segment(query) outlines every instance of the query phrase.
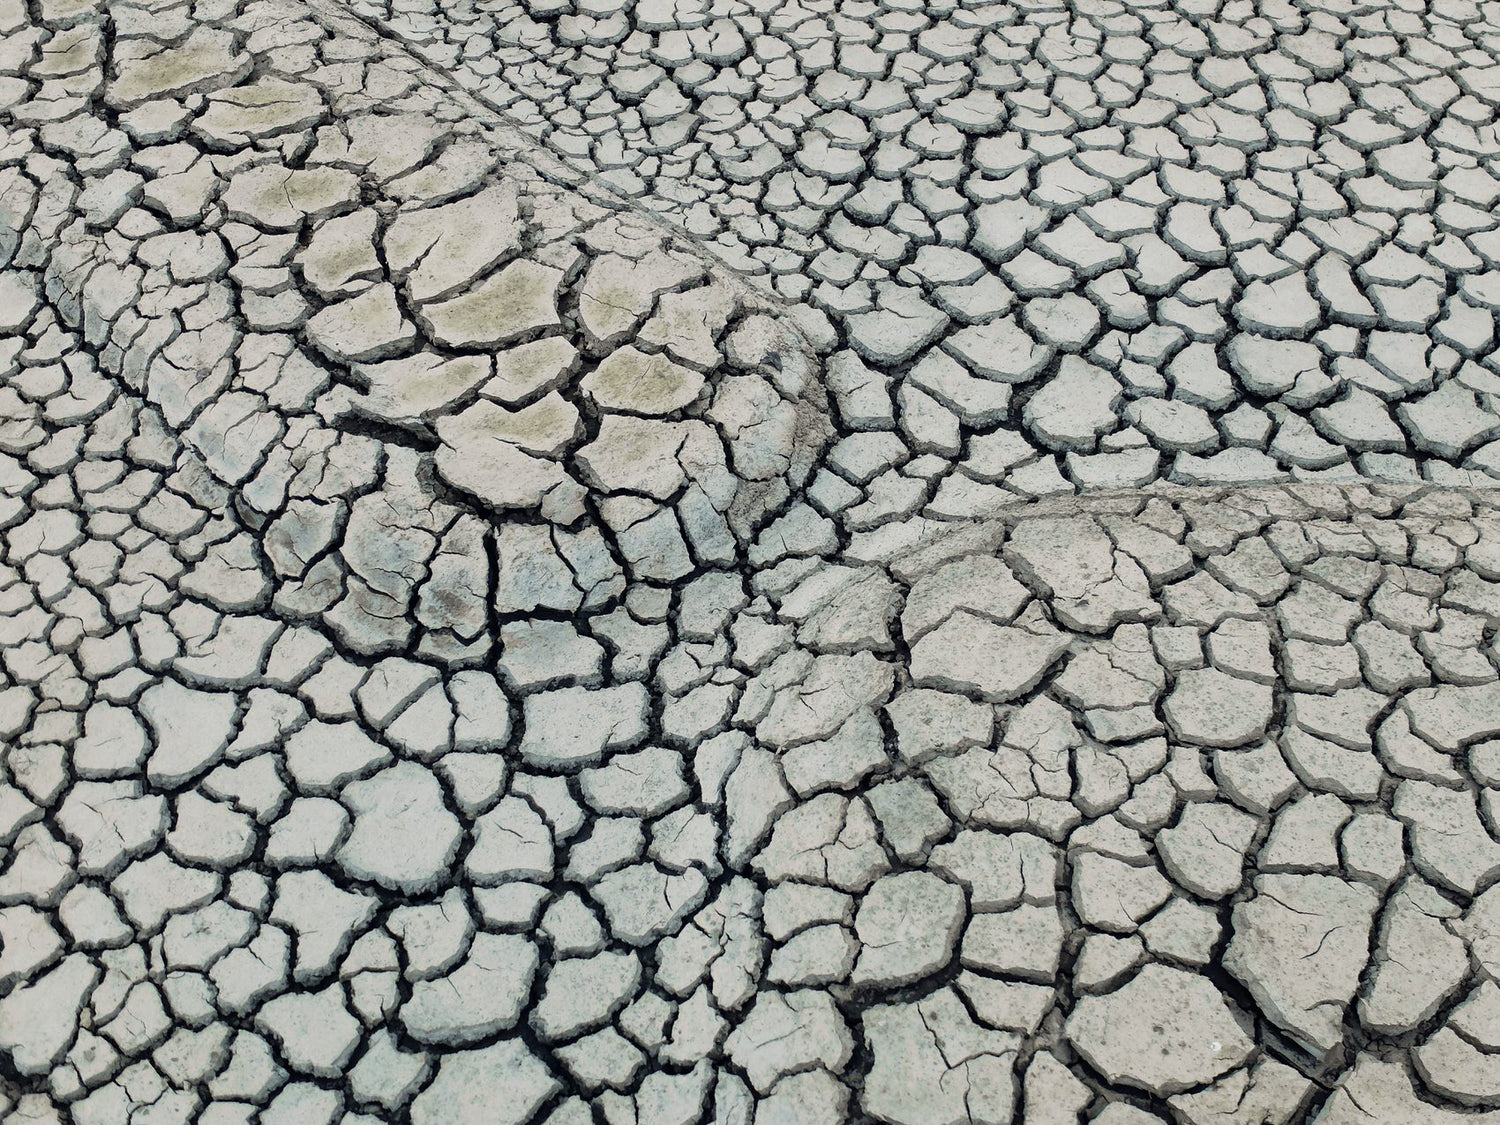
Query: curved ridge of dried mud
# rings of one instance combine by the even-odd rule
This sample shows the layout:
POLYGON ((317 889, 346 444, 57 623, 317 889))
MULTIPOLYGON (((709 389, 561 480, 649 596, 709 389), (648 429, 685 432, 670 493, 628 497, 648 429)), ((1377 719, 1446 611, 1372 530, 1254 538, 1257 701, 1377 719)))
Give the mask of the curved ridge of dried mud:
MULTIPOLYGON (((499 113, 483 60, 610 112, 580 73, 489 54, 465 7, 433 8, 426 38, 390 11, 280 1, 183 6, 8 2, 0 12, 0 1116, 72 1123, 825 1122, 1242 1125, 1500 1120, 1500 499, 1485 487, 1496 427, 1481 320, 1486 274, 1446 280, 1427 321, 1376 328, 1321 300, 1316 362, 1250 317, 1283 267, 1249 280, 1200 249, 1179 305, 1231 313, 1240 334, 1139 322, 1101 273, 1074 263, 1070 295, 1023 292, 1021 249, 995 250, 1011 198, 1054 209, 1035 235, 1088 225, 1027 159, 1018 194, 974 198, 923 233, 904 211, 936 196, 868 164, 913 199, 827 229, 899 230, 912 244, 866 261, 869 308, 786 282, 845 266, 816 247, 766 289, 694 216, 661 206, 673 177, 601 176, 571 147, 568 114, 546 114, 553 157, 499 113), (1220 445, 1173 446, 1194 407, 1220 445), (1194 401, 1225 354, 1226 402, 1194 401), (985 305, 999 285, 1020 295, 1014 315, 985 305)), ((917 51, 977 59, 963 9, 931 8, 917 51)), ((1449 176, 1401 214, 1434 212, 1453 239, 1479 175, 1449 176)), ((1422 137, 1449 136, 1489 89, 1461 58, 1462 99, 1439 97, 1422 137)), ((1389 100, 1342 123, 1350 151, 1410 125, 1389 100)), ((1303 37, 1275 49, 1322 72, 1334 14, 1311 12, 1303 37)), ((930 117, 967 121, 983 100, 953 76, 930 117)), ((1009 107, 979 134, 1070 137, 1009 107)), ((1148 39, 1163 56, 1211 60, 1165 18, 1148 39)), ((738 9, 681 42, 716 64, 738 9)), ((1373 309, 1418 307, 1395 279, 1365 270, 1373 309)), ((1373 271, 1412 265, 1420 235, 1404 217, 1392 244, 1373 271)), ((843 116, 803 134, 793 175, 813 176, 822 143, 843 116)), ((1123 51, 1130 8, 1079 7, 1123 51)), ((692 164, 758 167, 773 155, 752 145, 692 164)), ((853 8, 829 31, 860 68, 853 8)), ((673 45, 654 6, 621 18, 673 45)), ((564 29, 588 40, 613 14, 589 10, 564 29)), ((1046 35, 1019 46, 1068 69, 1046 35)), ((1009 95, 991 67, 974 90, 1009 95)))

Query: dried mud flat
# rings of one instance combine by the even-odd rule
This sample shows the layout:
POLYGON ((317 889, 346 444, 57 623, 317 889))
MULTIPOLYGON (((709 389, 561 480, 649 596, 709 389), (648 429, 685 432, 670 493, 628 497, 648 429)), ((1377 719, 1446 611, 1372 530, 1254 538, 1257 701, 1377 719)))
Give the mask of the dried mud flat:
POLYGON ((694 1125, 1378 1125, 1500 1123, 1500 364, 1493 359, 1500 294, 1500 5, 1443 2, 877 3, 860 0, 203 1, 195 5, 0 1, 0 1119, 78 1125, 694 1125))

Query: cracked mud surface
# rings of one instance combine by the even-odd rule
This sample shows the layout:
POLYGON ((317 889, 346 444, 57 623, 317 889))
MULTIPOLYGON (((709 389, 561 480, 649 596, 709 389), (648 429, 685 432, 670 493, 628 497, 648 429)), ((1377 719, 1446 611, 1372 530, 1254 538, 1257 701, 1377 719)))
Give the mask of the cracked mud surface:
POLYGON ((403 1123, 1233 1125, 1500 1123, 1500 492, 1500 375, 1492 358, 1500 258, 1500 7, 1465 3, 1284 4, 465 3, 0 1, 0 1118, 82 1125, 403 1123))

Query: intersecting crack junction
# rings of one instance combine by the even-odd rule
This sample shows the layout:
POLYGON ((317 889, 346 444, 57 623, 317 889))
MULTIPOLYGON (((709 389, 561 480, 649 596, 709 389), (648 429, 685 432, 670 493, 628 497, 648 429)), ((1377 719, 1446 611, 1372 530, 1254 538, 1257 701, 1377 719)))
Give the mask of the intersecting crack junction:
POLYGON ((54 1125, 1500 1125, 1500 2, 1423 0, 0 0, 0 1121, 54 1125))

